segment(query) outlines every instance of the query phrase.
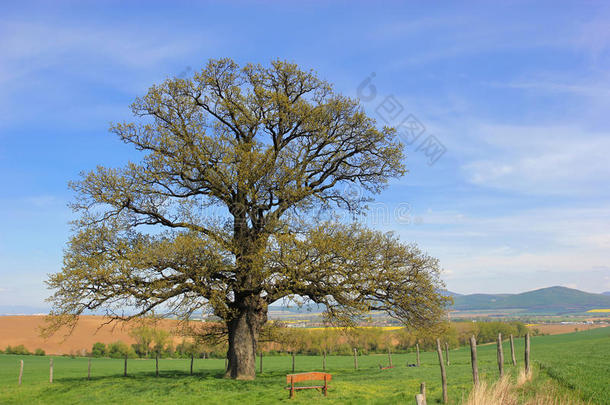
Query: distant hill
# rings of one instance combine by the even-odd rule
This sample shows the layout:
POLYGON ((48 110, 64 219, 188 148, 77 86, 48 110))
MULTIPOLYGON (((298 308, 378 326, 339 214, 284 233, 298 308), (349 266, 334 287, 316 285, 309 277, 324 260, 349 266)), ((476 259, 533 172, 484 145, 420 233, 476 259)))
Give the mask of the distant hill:
POLYGON ((269 311, 288 312, 296 314, 303 314, 320 313, 324 311, 326 307, 323 304, 309 303, 300 307, 294 304, 289 306, 275 305, 269 306, 269 311))
POLYGON ((589 293, 574 289, 556 286, 517 294, 473 294, 469 295, 455 296, 453 309, 460 310, 484 310, 507 309, 523 309, 533 312, 580 312, 598 308, 610 308, 610 295, 597 294, 589 293))
MULTIPOLYGON (((591 309, 602 308, 610 308, 610 291, 599 294, 595 294, 558 286, 516 294, 474 294, 464 295, 446 290, 441 292, 446 296, 452 297, 454 301, 452 309, 464 311, 479 310, 523 309, 529 312, 544 312, 548 313, 567 312, 583 312, 591 309)), ((301 307, 293 305, 287 307, 281 305, 281 300, 269 307, 269 311, 297 314, 313 314, 323 312, 326 307, 313 303, 309 303, 301 307)), ((49 308, 18 305, 12 306, 0 305, 0 315, 20 315, 43 314, 48 313, 49 308)))

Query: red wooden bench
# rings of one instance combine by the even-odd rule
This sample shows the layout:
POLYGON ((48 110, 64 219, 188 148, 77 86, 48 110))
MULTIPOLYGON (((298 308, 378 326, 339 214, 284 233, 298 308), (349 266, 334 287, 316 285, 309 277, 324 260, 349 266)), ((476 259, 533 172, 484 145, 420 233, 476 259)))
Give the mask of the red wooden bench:
POLYGON ((381 370, 392 369, 394 368, 393 364, 392 366, 387 366, 385 367, 380 364, 379 367, 381 370))
POLYGON ((322 389, 322 393, 326 396, 327 395, 328 383, 332 378, 331 374, 326 373, 322 372, 309 372, 305 373, 291 374, 286 375, 288 387, 285 388, 290 390, 289 398, 293 398, 296 390, 307 389, 322 389), (295 383, 301 382, 304 381, 323 381, 324 385, 308 386, 295 386, 295 383))

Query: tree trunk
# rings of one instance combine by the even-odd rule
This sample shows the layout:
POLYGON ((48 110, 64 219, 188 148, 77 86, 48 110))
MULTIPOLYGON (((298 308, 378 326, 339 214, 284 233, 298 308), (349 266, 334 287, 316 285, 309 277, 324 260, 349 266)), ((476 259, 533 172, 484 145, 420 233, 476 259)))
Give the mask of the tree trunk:
POLYGON ((225 377, 242 380, 251 380, 255 378, 256 358, 256 349, 260 331, 267 318, 266 311, 260 307, 251 306, 245 308, 242 306, 236 316, 227 322, 228 332, 228 350, 227 354, 228 364, 225 377))

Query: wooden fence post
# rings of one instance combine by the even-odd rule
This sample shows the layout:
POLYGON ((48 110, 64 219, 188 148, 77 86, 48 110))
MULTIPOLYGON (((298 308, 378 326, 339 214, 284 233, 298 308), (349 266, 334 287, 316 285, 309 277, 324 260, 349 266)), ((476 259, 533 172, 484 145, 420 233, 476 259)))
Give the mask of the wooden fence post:
POLYGON ((263 372, 263 352, 261 349, 260 353, 259 364, 259 373, 262 374, 263 372))
POLYGON ((423 398, 422 394, 417 394, 415 395, 416 405, 426 405, 425 401, 424 400, 424 396, 423 398))
POLYGON ((155 374, 157 378, 159 375, 159 355, 156 351, 155 360, 156 373, 155 374))
POLYGON ((392 367, 393 367, 392 360, 391 351, 389 347, 388 346, 388 350, 389 366, 392 367))
POLYGON ((294 376, 291 376, 290 379, 290 389, 289 398, 294 398, 295 392, 294 380, 294 376))
POLYGON ((20 360, 20 369, 18 381, 18 385, 21 385, 22 383, 22 378, 24 366, 24 361, 22 360, 20 360))
POLYGON ((89 357, 88 360, 88 369, 87 380, 90 380, 91 376, 91 357, 89 357))
POLYGON ((416 360, 417 367, 421 366, 420 365, 420 350, 418 342, 416 345, 416 353, 417 357, 416 360))
POLYGON ((501 333, 498 334, 497 347, 497 359, 499 371, 499 377, 502 378, 504 374, 503 367, 504 360, 503 353, 502 341, 502 337, 501 333))
POLYGON ((190 371, 190 375, 193 375, 194 357, 194 354, 191 354, 190 371))
POLYGON ((124 361, 124 377, 128 376, 127 375, 127 362, 128 356, 129 355, 125 354, 124 361))
POLYGON ((525 356, 524 354, 525 360, 525 369, 526 373, 529 373, 530 369, 530 336, 528 332, 525 337, 525 356))
POLYGON ((296 372, 295 371, 295 353, 296 352, 292 351, 292 373, 296 372))
POLYGON ((357 371, 358 367, 357 350, 357 348, 354 348, 353 350, 354 354, 354 367, 357 371))
POLYGON ((471 356, 471 360, 473 380, 473 383, 476 387, 479 383, 478 367, 477 360, 477 346, 476 339, 474 335, 473 334, 470 338, 471 356))
POLYGON ((52 383, 53 383, 53 358, 50 358, 50 363, 49 378, 49 382, 52 383))
POLYGON ((442 383, 442 387, 443 403, 447 403, 448 401, 447 384, 445 366, 443 360, 443 356, 441 346, 440 339, 436 339, 437 345, 437 353, 438 355, 441 372, 442 383))
POLYGON ((511 357, 513 366, 515 366, 517 365, 516 361, 514 345, 514 338, 512 334, 510 334, 510 341, 511 357))
POLYGON ((326 363, 327 353, 326 348, 323 352, 323 371, 326 371, 326 363))
POLYGON ((422 382, 420 385, 420 393, 423 397, 423 404, 426 405, 427 400, 426 397, 426 386, 425 382, 422 382))
POLYGON ((445 342, 445 348, 446 360, 446 364, 447 366, 450 365, 449 352, 449 346, 448 342, 445 342))

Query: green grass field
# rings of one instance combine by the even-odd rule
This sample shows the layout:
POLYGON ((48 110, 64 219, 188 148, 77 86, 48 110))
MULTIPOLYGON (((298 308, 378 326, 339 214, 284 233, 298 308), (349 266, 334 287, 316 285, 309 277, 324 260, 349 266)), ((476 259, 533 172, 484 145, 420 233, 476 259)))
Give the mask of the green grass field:
POLYGON ((536 348, 536 352, 533 356, 540 368, 542 374, 546 374, 559 384, 570 390, 577 391, 582 399, 590 401, 594 404, 610 404, 610 327, 606 327, 589 331, 550 336, 536 337, 532 339, 532 346, 536 348))
MULTIPOLYGON (((48 383, 49 357, 0 355, 0 404, 75 403, 103 404, 114 403, 145 404, 158 403, 202 404, 263 404, 288 402, 288 393, 285 389, 285 375, 291 371, 291 358, 287 356, 264 357, 264 372, 251 382, 236 381, 220 378, 225 364, 223 359, 195 360, 195 376, 188 375, 190 360, 160 359, 160 378, 154 376, 154 360, 128 360, 128 378, 123 377, 123 360, 107 359, 92 359, 92 380, 86 381, 87 358, 54 357, 54 384, 48 383), (20 358, 25 361, 22 387, 17 385, 20 358)), ((406 367, 407 362, 415 363, 414 353, 393 355, 394 369, 379 371, 379 363, 388 364, 387 355, 359 356, 359 371, 354 370, 352 356, 328 356, 327 369, 333 376, 326 404, 377 404, 414 403, 414 395, 418 392, 420 382, 425 381, 428 388, 428 404, 439 403, 441 396, 438 360, 436 352, 422 352, 422 367, 406 367)), ((541 362, 542 370, 535 381, 555 380, 567 392, 596 404, 610 404, 610 328, 564 335, 533 337, 532 342, 532 360, 541 362)), ((456 404, 468 395, 471 385, 470 355, 467 346, 450 352, 451 365, 447 369, 450 402, 456 404)), ((492 381, 497 378, 496 349, 494 344, 479 347, 479 365, 482 378, 492 381)), ((321 356, 296 356, 296 372, 321 370, 322 364, 321 356)), ((315 390, 297 391, 296 399, 289 401, 296 404, 322 400, 322 396, 315 390)), ((516 340, 518 367, 523 367, 523 339, 516 340)), ((510 349, 507 341, 504 345, 507 372, 516 373, 517 369, 509 365, 510 349)))

